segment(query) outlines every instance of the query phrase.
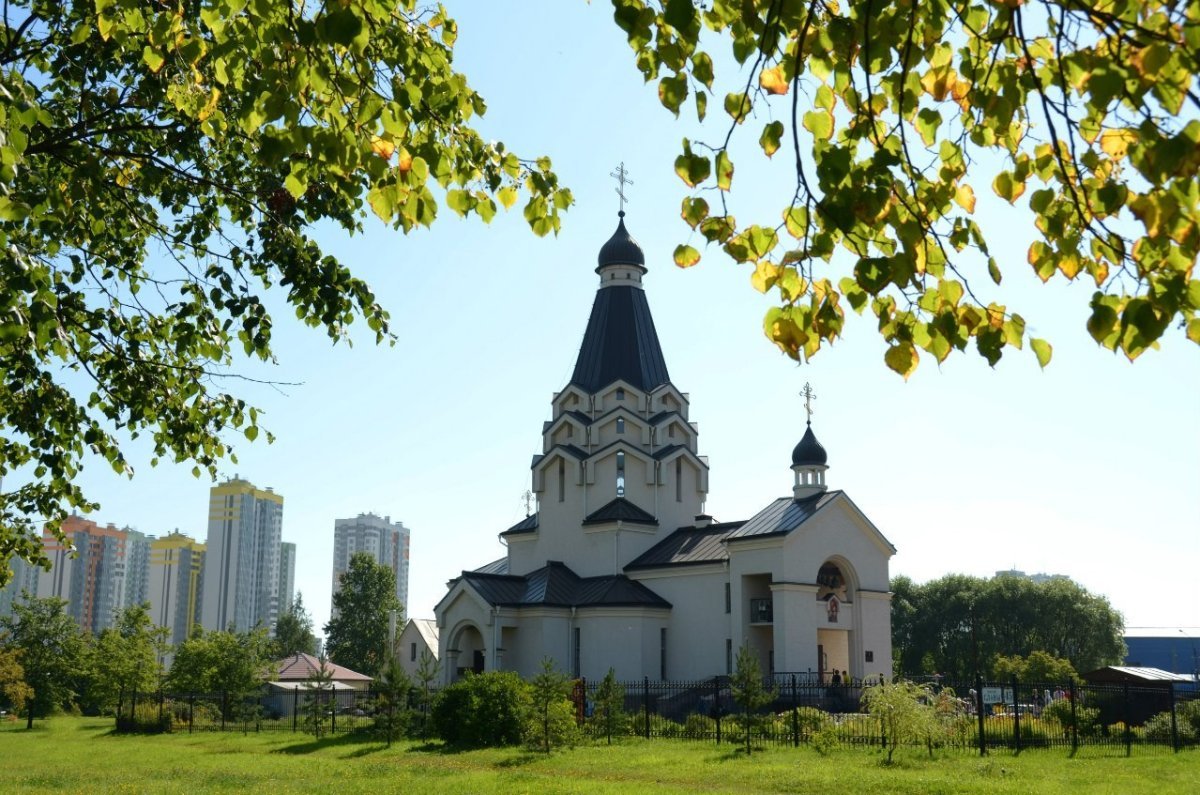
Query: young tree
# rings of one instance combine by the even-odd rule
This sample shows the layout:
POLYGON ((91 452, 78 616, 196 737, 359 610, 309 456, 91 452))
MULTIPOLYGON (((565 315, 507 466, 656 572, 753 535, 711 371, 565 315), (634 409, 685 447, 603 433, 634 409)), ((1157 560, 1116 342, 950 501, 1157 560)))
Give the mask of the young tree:
POLYGON ((901 742, 922 742, 927 740, 936 725, 936 716, 932 705, 933 695, 927 687, 908 681, 892 683, 882 681, 863 690, 863 699, 869 713, 880 721, 887 741, 887 762, 891 762, 896 749, 901 742))
POLYGON ((244 633, 225 631, 207 632, 198 628, 192 637, 177 646, 172 666, 167 677, 167 685, 177 692, 227 694, 227 698, 236 700, 255 690, 274 675, 270 642, 263 628, 244 633))
POLYGON ((12 710, 14 715, 20 714, 25 708, 26 702, 33 696, 33 689, 25 682, 25 672, 20 663, 22 651, 16 648, 6 648, 0 645, 0 697, 7 706, 12 710))
POLYGON ((32 598, 26 593, 24 599, 13 602, 12 615, 0 618, 0 646, 19 652, 26 685, 32 691, 26 702, 27 728, 32 729, 35 717, 45 717, 55 709, 71 702, 75 694, 71 688, 72 681, 78 676, 83 663, 84 643, 77 625, 65 611, 68 602, 53 598, 32 598))
POLYGON ((748 756, 752 751, 752 737, 755 727, 760 723, 758 711, 772 702, 776 696, 773 688, 765 685, 757 655, 750 647, 747 642, 740 647, 735 663, 736 668, 730 679, 731 694, 734 701, 742 710, 742 722, 745 735, 745 748, 748 756))
POLYGON ((155 691, 161 682, 163 672, 160 660, 166 648, 167 629, 153 625, 146 605, 137 605, 122 609, 114 626, 104 630, 89 648, 88 658, 87 699, 93 709, 105 711, 116 705, 122 693, 127 695, 137 691, 145 693, 155 691))
POLYGON ((1069 661, 1040 650, 1035 650, 1026 657, 1017 655, 1005 656, 999 655, 992 664, 992 676, 1003 681, 1013 677, 1028 683, 1048 683, 1059 684, 1078 680, 1078 675, 1069 661))
POLYGON ((307 698, 304 709, 304 724, 307 731, 311 733, 319 740, 326 731, 326 722, 330 712, 337 708, 333 678, 333 671, 328 663, 328 659, 323 652, 318 658, 318 667, 312 671, 305 684, 307 698))
POLYGON ((388 748, 395 737, 402 733, 407 722, 410 692, 414 689, 412 681, 394 654, 389 655, 374 684, 374 689, 379 697, 378 701, 379 711, 375 725, 383 731, 388 748))
POLYGON ((0 476, 8 488, 0 496, 0 586, 8 579, 11 554, 48 566, 40 541, 43 519, 54 534, 70 511, 96 508, 77 475, 90 451, 121 473, 133 474, 125 442, 139 436, 152 442, 152 460, 194 461, 193 473, 215 475, 220 460, 230 454, 232 430, 252 441, 260 434, 257 411, 223 386, 241 356, 270 360, 273 322, 264 293, 280 284, 301 321, 340 341, 357 318, 379 342, 392 340, 388 314, 365 283, 318 245, 308 230, 323 221, 354 233, 368 211, 405 233, 433 223, 440 206, 487 221, 527 192, 524 216, 537 235, 555 232, 572 195, 559 187, 548 158, 524 159, 473 128, 486 103, 451 66, 458 27, 443 11, 412 0, 342 0, 338 2, 214 0, 9 0, 3 7, 0 67, 5 77, 5 133, 0 141, 0 282, 6 286, 0 298, 0 370, 10 376, 0 384, 0 476))
POLYGON ((626 733, 628 726, 628 716, 625 711, 625 690, 616 680, 615 670, 611 667, 595 690, 594 711, 591 720, 599 725, 604 732, 610 745, 614 734, 621 735, 626 733))
MULTIPOLYGON (((691 95, 698 120, 704 121, 710 96, 723 97, 723 115, 707 141, 685 139, 674 170, 693 193, 682 201, 683 220, 736 261, 754 264, 753 285, 762 292, 778 291, 779 306, 767 311, 765 334, 793 359, 809 358, 843 334, 845 306, 876 315, 888 366, 907 378, 924 352, 939 362, 972 343, 990 364, 1028 341, 1042 367, 1051 359, 1051 344, 1028 335, 1024 318, 1001 303, 1002 263, 992 256, 983 223, 975 217, 976 195, 987 188, 1006 203, 1025 200, 1038 235, 1026 259, 1039 279, 1087 277, 1094 285, 1086 331, 1100 344, 1134 359, 1169 332, 1200 343, 1200 290, 1194 268, 1200 248, 1200 202, 1197 197, 1200 93, 1195 88, 1200 51, 1195 4, 1161 0, 1105 4, 1060 0, 1041 3, 885 0, 851 3, 721 0, 703 4, 674 0, 614 0, 616 23, 625 31, 645 80, 657 80, 660 102, 677 115, 691 95), (758 147, 768 159, 780 152, 787 195, 778 217, 737 221, 732 211, 735 165, 758 147), (726 35, 737 65, 721 84, 710 50, 726 35)), ((701 254, 686 243, 675 250, 676 264, 688 268, 701 254)))
POLYGON ((422 717, 422 738, 427 738, 431 715, 434 695, 434 686, 440 674, 441 668, 440 661, 427 649, 423 649, 420 654, 415 677, 418 690, 419 706, 422 717))
POLYGON ((340 587, 333 597, 334 615, 325 626, 326 649, 331 659, 338 664, 356 671, 378 671, 388 652, 387 646, 390 611, 402 609, 395 593, 395 575, 388 567, 378 562, 369 554, 360 552, 351 556, 347 571, 341 575, 340 587))
POLYGON ((550 753, 552 746, 572 742, 577 730, 573 706, 570 699, 571 679, 557 669, 552 659, 544 657, 541 663, 541 671, 529 682, 532 707, 527 735, 530 745, 541 748, 545 753, 550 753))
POLYGON ((304 606, 301 593, 298 592, 289 610, 280 615, 276 624, 273 645, 273 654, 277 660, 292 656, 299 652, 310 654, 315 653, 317 644, 313 631, 313 622, 311 616, 304 606))

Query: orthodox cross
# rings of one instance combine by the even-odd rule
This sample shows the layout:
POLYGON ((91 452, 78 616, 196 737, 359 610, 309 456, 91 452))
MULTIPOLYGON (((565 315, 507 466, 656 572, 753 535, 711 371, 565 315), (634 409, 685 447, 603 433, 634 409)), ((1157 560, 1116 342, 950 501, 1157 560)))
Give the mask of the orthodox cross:
POLYGON ((527 518, 532 514, 532 506, 533 496, 531 491, 527 490, 523 493, 522 498, 524 503, 526 515, 527 518))
POLYGON ((799 394, 805 398, 805 409, 808 416, 807 422, 811 425, 811 419, 813 412, 811 405, 811 401, 817 397, 810 384, 806 382, 804 389, 799 394))
POLYGON ((620 198, 620 205, 621 213, 623 214, 624 205, 627 200, 624 190, 625 185, 634 185, 632 180, 628 178, 628 173, 622 161, 616 170, 609 175, 618 181, 618 187, 615 189, 620 198))

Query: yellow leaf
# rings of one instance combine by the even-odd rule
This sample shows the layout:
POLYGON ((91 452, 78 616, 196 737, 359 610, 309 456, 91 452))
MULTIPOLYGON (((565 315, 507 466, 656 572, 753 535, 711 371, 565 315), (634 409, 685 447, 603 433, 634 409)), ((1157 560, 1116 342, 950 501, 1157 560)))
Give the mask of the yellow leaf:
POLYGON ((411 169, 413 161, 413 156, 407 149, 403 147, 400 149, 397 166, 398 170, 403 173, 407 173, 411 169))
POLYGON ((1125 157, 1129 147, 1137 141, 1137 135, 1133 130, 1125 129, 1114 129, 1104 131, 1100 137, 1101 149, 1116 160, 1125 157))
POLYGON ((675 263, 678 267, 685 268, 691 267, 700 261, 700 254, 696 249, 690 246, 681 244, 676 247, 674 253, 674 259, 675 263))
POLYGON ((915 370, 919 362, 919 355, 912 344, 906 341, 889 348, 885 355, 885 362, 889 368, 903 376, 906 380, 915 370))
POLYGON ((955 201, 969 213, 973 213, 976 205, 976 198, 972 187, 967 184, 962 184, 956 189, 955 201))
POLYGON ((497 193, 497 197, 502 205, 506 210, 511 208, 516 203, 518 196, 517 190, 511 186, 507 186, 500 189, 497 193))
POLYGON ((1051 359, 1053 349, 1051 344, 1045 340, 1038 338, 1030 338, 1031 347, 1037 358, 1040 367, 1044 369, 1051 359))
POLYGON ((780 95, 788 93, 789 84, 785 77, 781 66, 776 66, 772 68, 763 70, 760 74, 760 86, 770 94, 780 95))
POLYGON ((390 160, 396 149, 396 144, 392 141, 384 139, 377 135, 373 135, 371 142, 372 152, 386 160, 390 160))
POLYGON ((751 276, 751 283, 754 288, 762 293, 766 293, 774 284, 778 278, 780 268, 769 261, 764 260, 760 260, 756 265, 754 273, 751 276))

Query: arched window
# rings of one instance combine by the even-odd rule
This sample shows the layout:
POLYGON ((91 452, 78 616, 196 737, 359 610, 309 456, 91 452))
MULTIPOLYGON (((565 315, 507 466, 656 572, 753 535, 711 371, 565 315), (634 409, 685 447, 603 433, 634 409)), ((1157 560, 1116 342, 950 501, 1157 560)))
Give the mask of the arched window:
POLYGON ((625 401, 625 389, 618 387, 615 394, 617 400, 621 401, 625 401))
POLYGON ((560 457, 558 460, 557 475, 558 473, 558 501, 562 503, 565 499, 565 465, 564 460, 560 457))
POLYGON ((617 497, 623 497, 625 489, 625 452, 618 452, 616 459, 617 468, 616 489, 616 493, 617 497))
POLYGON ((616 422, 616 430, 618 434, 624 434, 625 430, 625 420, 622 418, 618 418, 616 422))
POLYGON ((677 503, 682 501, 682 458, 677 458, 675 468, 675 495, 677 503))

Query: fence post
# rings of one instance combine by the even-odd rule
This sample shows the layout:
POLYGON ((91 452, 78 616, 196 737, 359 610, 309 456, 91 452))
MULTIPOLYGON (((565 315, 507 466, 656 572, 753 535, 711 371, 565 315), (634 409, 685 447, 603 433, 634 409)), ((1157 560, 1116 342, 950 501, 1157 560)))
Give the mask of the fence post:
POLYGON ((980 756, 986 756, 987 751, 986 726, 984 711, 985 707, 983 696, 983 686, 982 677, 977 674, 975 681, 975 706, 977 714, 978 733, 978 737, 980 756))
POLYGON ((160 728, 163 721, 164 705, 164 694, 162 689, 160 685, 159 698, 159 704, 158 717, 160 728))
POLYGON ((336 717, 338 705, 336 689, 331 694, 332 707, 330 711, 331 713, 331 735, 336 733, 336 717))
POLYGON ((1176 702, 1175 698, 1174 683, 1169 683, 1169 693, 1171 717, 1171 738, 1172 748, 1174 752, 1178 753, 1180 749, 1177 724, 1176 702))
POLYGON ((221 713, 221 726, 220 724, 221 731, 225 731, 226 715, 228 700, 228 692, 223 690, 222 692, 221 713))
POLYGON ((719 747, 721 741, 721 726, 722 712, 720 704, 720 680, 719 676, 713 676, 713 708, 712 712, 716 723, 716 742, 719 747))
POLYGON ((798 747, 800 743, 800 734, 798 714, 797 684, 795 674, 791 674, 791 688, 793 707, 793 725, 794 747, 798 747))
POLYGON ((297 732, 299 706, 298 706, 299 684, 294 685, 293 700, 293 733, 297 732))
POLYGON ((1071 712, 1072 753, 1073 756, 1077 751, 1078 747, 1078 732, 1077 703, 1075 684, 1074 679, 1070 679, 1068 685, 1068 691, 1070 700, 1071 712))
POLYGON ((131 723, 136 720, 136 713, 137 691, 136 685, 132 688, 131 699, 131 706, 130 717, 131 723))
POLYGON ((1015 675, 1011 678, 1012 692, 1012 701, 1014 720, 1014 735, 1015 753, 1019 754, 1021 750, 1020 719, 1019 694, 1019 684, 1015 675))
POLYGON ((1124 738, 1127 757, 1131 755, 1131 745, 1132 737, 1130 724, 1131 716, 1131 709, 1129 693, 1129 683, 1126 681, 1123 688, 1124 702, 1124 738))
POLYGON ((650 739, 650 717, 649 694, 649 681, 648 676, 644 677, 643 694, 644 728, 644 735, 646 739, 650 739))
POLYGON ((189 697, 189 707, 188 720, 189 734, 193 734, 194 718, 194 710, 195 696, 193 692, 189 697))

